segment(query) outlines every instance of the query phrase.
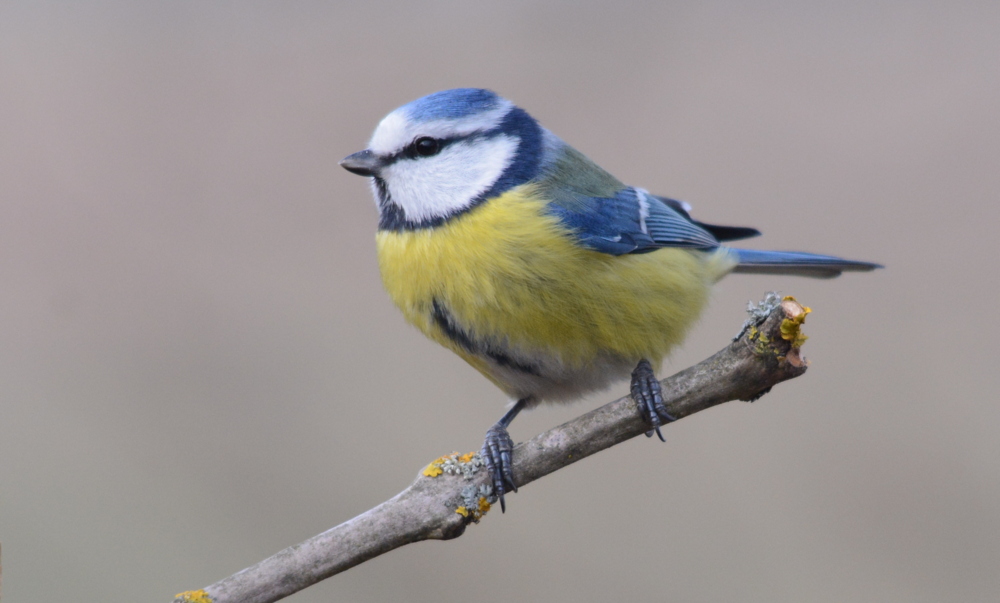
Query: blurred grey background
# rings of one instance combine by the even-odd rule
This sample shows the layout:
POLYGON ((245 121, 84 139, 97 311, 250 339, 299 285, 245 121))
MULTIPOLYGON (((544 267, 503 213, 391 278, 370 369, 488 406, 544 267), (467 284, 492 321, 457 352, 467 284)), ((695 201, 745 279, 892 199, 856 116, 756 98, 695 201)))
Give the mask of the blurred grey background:
MULTIPOLYGON (((407 486, 421 467, 444 452, 476 450, 507 402, 482 376, 405 324, 380 287, 373 240, 377 215, 365 181, 338 168, 337 160, 362 147, 384 113, 425 93, 456 86, 489 86, 526 108, 555 132, 627 182, 691 201, 701 220, 763 229, 754 246, 815 251, 883 262, 887 270, 826 281, 738 275, 721 282, 702 321, 663 369, 668 375, 722 348, 739 327, 746 301, 776 288, 815 308, 807 325, 810 372, 753 404, 729 403, 669 427, 666 445, 640 438, 530 485, 458 541, 407 546, 293 596, 291 601, 609 601, 988 601, 1000 592, 1000 410, 995 360, 1000 164, 1000 4, 993 2, 494 2, 5 2, 0 3, 0 515, 5 601, 167 601, 180 590, 200 588, 372 507, 407 486)), ((517 420, 512 431, 519 441, 625 393, 625 385, 573 406, 541 408, 517 420)))

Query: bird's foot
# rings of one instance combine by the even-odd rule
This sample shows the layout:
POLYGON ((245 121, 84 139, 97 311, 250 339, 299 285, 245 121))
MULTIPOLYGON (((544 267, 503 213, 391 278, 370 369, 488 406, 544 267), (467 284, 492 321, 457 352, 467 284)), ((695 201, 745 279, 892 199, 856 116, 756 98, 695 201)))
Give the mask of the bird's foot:
POLYGON ((502 423, 498 422, 488 429, 481 453, 490 477, 494 493, 498 497, 502 512, 505 512, 505 501, 504 494, 508 491, 516 492, 517 488, 514 482, 511 453, 513 449, 513 443, 507 429, 502 423))
POLYGON ((661 425, 674 421, 674 417, 669 414, 664 402, 660 383, 656 378, 652 368, 648 360, 642 359, 632 373, 630 389, 632 397, 639 407, 640 413, 652 429, 646 432, 646 436, 651 437, 654 431, 661 441, 665 441, 660 429, 661 425))

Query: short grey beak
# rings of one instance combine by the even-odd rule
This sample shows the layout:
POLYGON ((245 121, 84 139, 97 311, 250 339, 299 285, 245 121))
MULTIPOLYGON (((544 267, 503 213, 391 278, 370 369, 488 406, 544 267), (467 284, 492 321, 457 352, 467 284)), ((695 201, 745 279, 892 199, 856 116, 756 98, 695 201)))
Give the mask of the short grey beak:
POLYGON ((382 159, 369 150, 364 150, 350 155, 339 162, 340 165, 350 172, 363 176, 373 177, 378 175, 380 170, 384 164, 382 159))

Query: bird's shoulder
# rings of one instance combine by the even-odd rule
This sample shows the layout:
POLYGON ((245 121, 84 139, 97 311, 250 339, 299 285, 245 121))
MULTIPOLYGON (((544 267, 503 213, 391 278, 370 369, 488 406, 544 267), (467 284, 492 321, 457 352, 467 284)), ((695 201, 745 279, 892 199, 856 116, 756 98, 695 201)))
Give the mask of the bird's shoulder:
POLYGON ((717 247, 719 242, 710 227, 691 219, 688 205, 675 200, 650 194, 643 189, 626 185, 578 151, 566 145, 551 151, 534 184, 538 194, 546 200, 548 209, 576 238, 580 245, 600 252, 616 255, 647 252, 664 247, 679 247, 709 249, 717 247))

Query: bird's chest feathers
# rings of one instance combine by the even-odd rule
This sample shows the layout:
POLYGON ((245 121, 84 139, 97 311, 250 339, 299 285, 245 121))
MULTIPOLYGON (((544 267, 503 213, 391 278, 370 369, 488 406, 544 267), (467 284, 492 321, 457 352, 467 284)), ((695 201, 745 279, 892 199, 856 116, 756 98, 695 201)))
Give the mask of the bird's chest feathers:
POLYGON ((678 341, 706 301, 709 281, 699 253, 677 249, 621 256, 603 254, 577 245, 569 231, 552 215, 530 187, 518 187, 437 227, 408 231, 380 231, 376 237, 383 285, 409 321, 435 340, 463 355, 463 351, 501 348, 504 354, 523 359, 537 349, 558 357, 563 364, 578 365, 590 362, 600 353, 609 352, 624 358, 660 358, 678 341))
POLYGON ((545 328, 547 291, 567 277, 564 271, 582 263, 582 256, 591 253, 574 245, 559 222, 544 211, 544 202, 530 197, 530 189, 521 186, 437 227, 408 231, 380 231, 377 236, 378 255, 384 286, 408 320, 436 339, 442 338, 433 328, 435 302, 469 330, 481 336, 502 335, 507 340, 545 328))

